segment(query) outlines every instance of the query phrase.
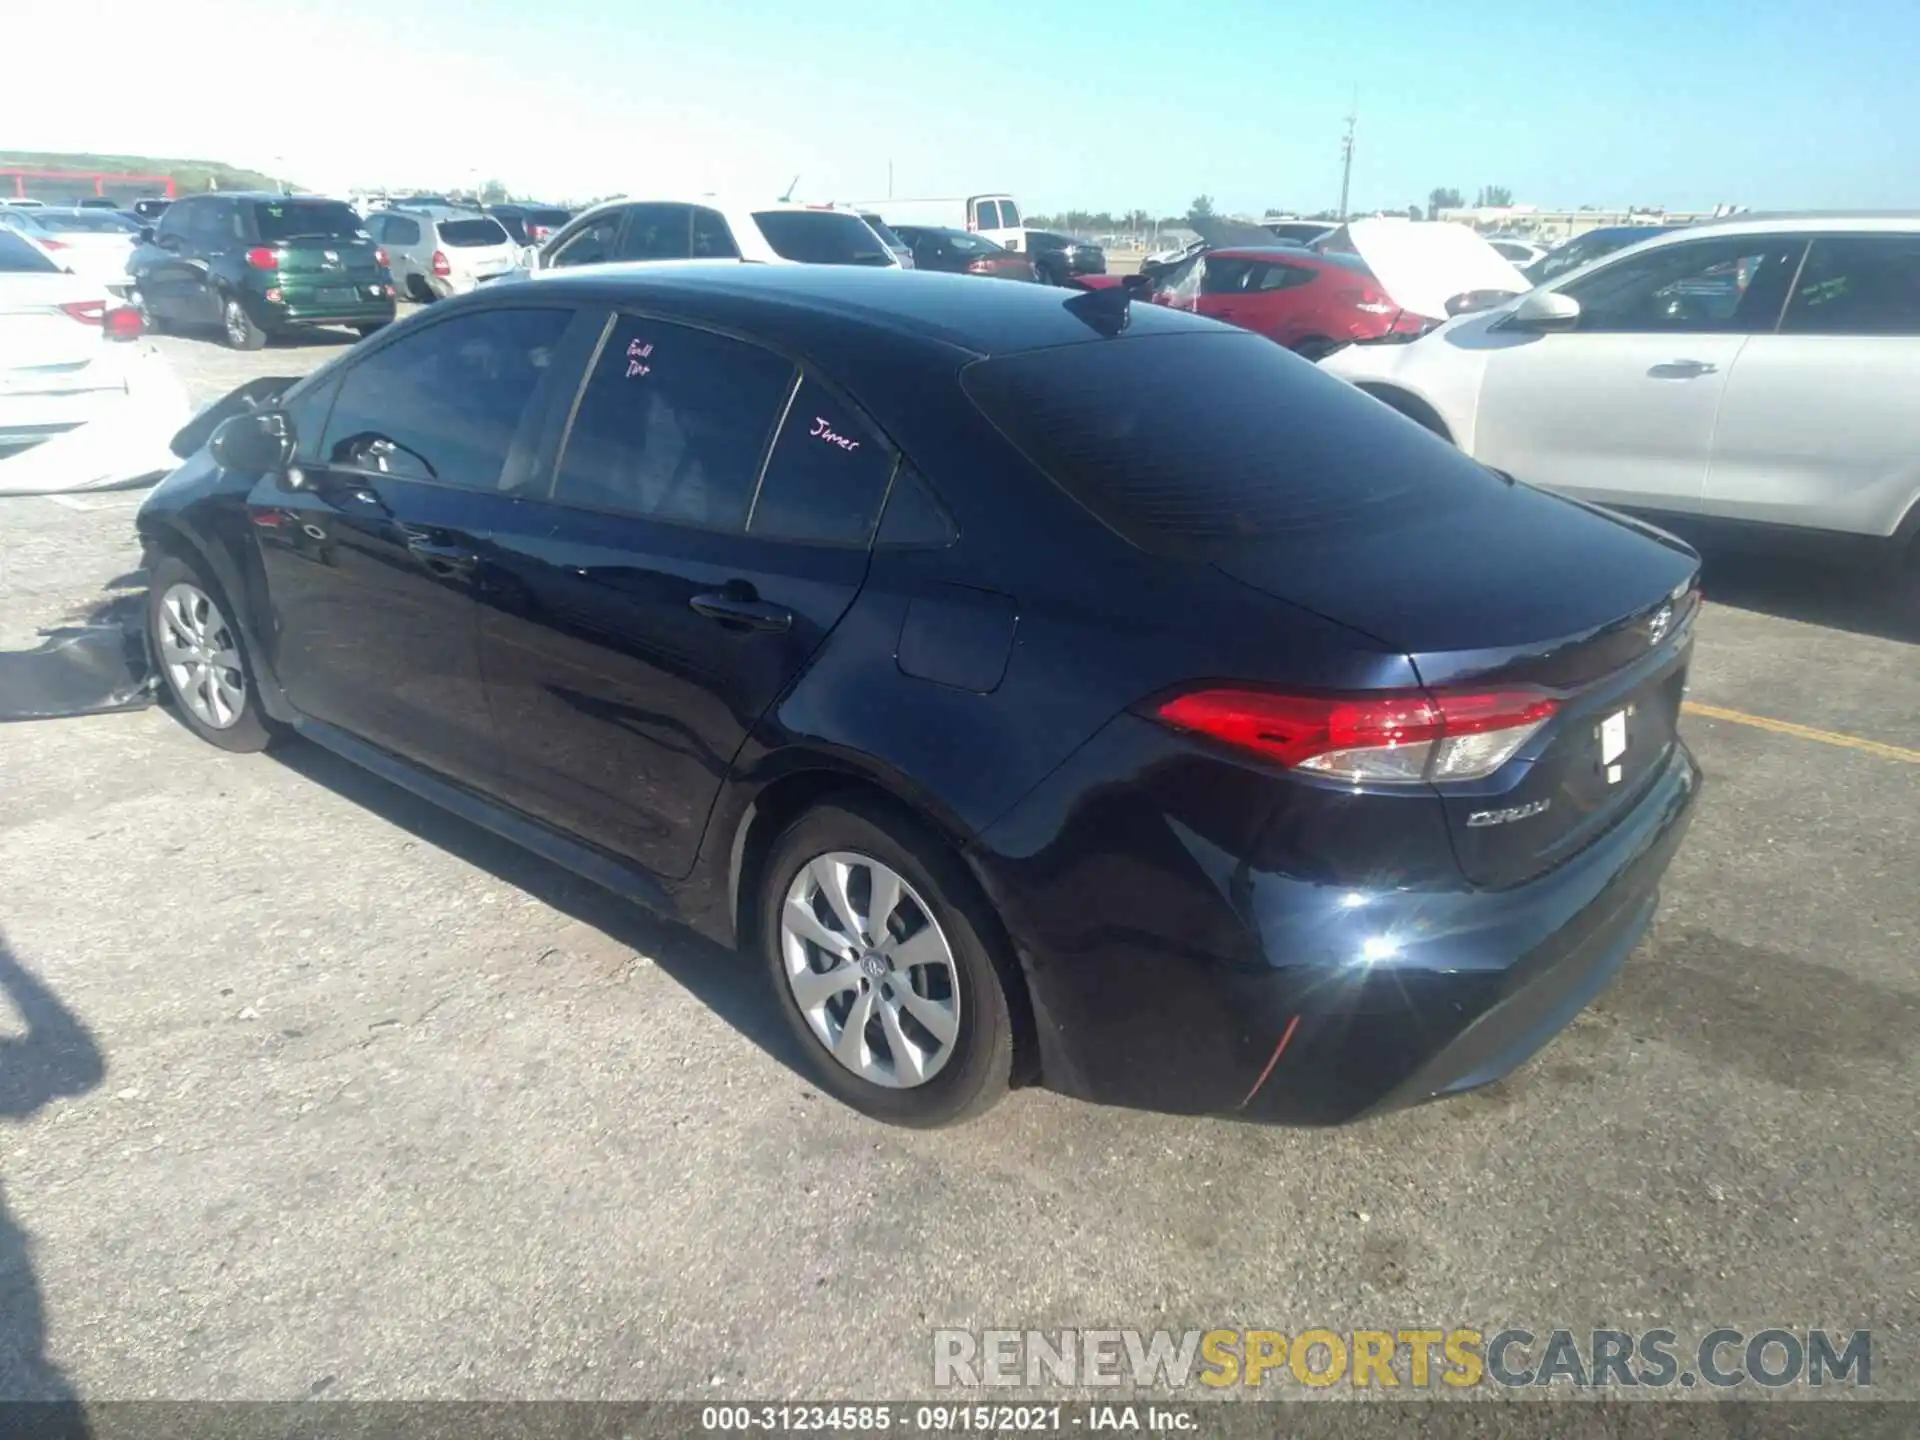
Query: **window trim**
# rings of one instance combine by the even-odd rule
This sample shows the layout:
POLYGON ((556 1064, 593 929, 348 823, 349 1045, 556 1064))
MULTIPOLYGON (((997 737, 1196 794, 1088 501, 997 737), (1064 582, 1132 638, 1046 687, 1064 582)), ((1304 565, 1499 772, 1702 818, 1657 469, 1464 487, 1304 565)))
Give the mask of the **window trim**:
MULTIPOLYGON (((601 301, 608 309, 599 335, 567 405, 565 421, 545 463, 547 472, 544 490, 523 494, 521 498, 587 513, 604 514, 639 523, 725 536, 754 543, 821 549, 871 549, 898 473, 912 459, 865 407, 841 385, 815 367, 804 355, 740 330, 639 305, 601 301), (779 357, 791 366, 795 374, 777 419, 769 428, 760 452, 747 514, 738 528, 700 525, 679 518, 638 514, 634 511, 562 498, 557 493, 557 482, 581 404, 614 331, 623 317, 649 320, 742 343, 779 357), (891 456, 892 466, 865 540, 858 542, 811 541, 750 534, 749 528, 775 447, 800 388, 811 378, 850 411, 891 456)), ((941 507, 951 519, 952 511, 941 500, 941 507)), ((549 308, 524 304, 514 308, 549 308)), ((581 313, 588 313, 591 306, 581 305, 581 313)))

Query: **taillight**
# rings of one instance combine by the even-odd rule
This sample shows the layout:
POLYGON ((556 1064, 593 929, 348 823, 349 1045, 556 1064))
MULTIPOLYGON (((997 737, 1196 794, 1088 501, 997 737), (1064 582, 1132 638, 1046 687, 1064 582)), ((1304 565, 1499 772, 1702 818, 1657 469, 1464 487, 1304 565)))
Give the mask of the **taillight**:
POLYGON ((1398 307, 1389 301, 1360 300, 1355 303, 1354 308, 1364 313, 1376 315, 1385 315, 1395 313, 1398 307))
POLYGON ((545 240, 553 233, 550 227, 543 225, 528 225, 526 229, 531 243, 536 243, 545 240))
POLYGON ((39 244, 48 251, 59 251, 70 247, 68 242, 63 242, 49 238, 39 240, 39 244))
POLYGON ((70 317, 83 324, 96 325, 102 324, 106 307, 103 300, 88 300, 61 304, 58 308, 70 317))
POLYGON ((131 341, 141 337, 145 329, 139 309, 131 306, 122 306, 106 311, 103 318, 103 329, 105 338, 114 341, 131 341))
POLYGON ((436 250, 431 259, 431 269, 434 276, 444 279, 450 275, 450 264, 448 258, 443 251, 436 250))
POLYGON ((377 265, 381 267, 386 267, 389 263, 387 252, 382 247, 377 247, 374 253, 374 257, 377 265))
POLYGON ((1185 694, 1161 705, 1155 713, 1165 723, 1259 755, 1280 765, 1354 782, 1402 784, 1480 779, 1502 767, 1558 710, 1559 701, 1538 691, 1422 692, 1345 696, 1289 695, 1250 690, 1210 689, 1185 694))
POLYGON ((252 267, 263 270, 275 270, 278 266, 278 258, 271 248, 263 246, 257 246, 246 250, 245 261, 252 267))
POLYGON ((991 275, 995 273, 995 262, 989 258, 981 258, 969 262, 966 267, 966 272, 971 274, 986 275, 991 275))

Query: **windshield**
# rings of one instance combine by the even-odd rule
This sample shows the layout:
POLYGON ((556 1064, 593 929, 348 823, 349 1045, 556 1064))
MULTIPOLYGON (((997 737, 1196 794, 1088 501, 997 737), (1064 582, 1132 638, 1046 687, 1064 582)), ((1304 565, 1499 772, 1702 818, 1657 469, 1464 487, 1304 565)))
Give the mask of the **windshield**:
POLYGON ((784 259, 813 264, 891 266, 895 261, 872 229, 858 216, 841 212, 817 210, 777 210, 755 212, 753 217, 771 249, 784 259))
POLYGON ((494 219, 484 218, 441 221, 437 227, 442 242, 451 247, 468 248, 507 244, 509 238, 504 228, 494 219))
POLYGON ((0 273, 58 273, 62 268, 36 247, 10 230, 0 228, 0 273))
POLYGON ((267 242, 312 238, 350 239, 364 235, 363 223, 358 215, 344 203, 325 200, 287 200, 260 203, 255 206, 255 217, 260 240, 267 242))

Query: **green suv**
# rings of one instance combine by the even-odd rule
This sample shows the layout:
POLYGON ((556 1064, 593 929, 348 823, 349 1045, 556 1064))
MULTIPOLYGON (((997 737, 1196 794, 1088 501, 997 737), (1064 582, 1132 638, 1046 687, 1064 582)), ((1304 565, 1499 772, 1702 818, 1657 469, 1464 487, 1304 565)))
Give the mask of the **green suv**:
POLYGON ((259 349, 270 336, 319 326, 346 326, 366 335, 395 319, 394 288, 385 253, 375 246, 354 209, 335 199, 269 193, 219 193, 188 196, 172 203, 153 229, 145 230, 128 265, 141 311, 152 328, 218 327, 233 348, 259 349))

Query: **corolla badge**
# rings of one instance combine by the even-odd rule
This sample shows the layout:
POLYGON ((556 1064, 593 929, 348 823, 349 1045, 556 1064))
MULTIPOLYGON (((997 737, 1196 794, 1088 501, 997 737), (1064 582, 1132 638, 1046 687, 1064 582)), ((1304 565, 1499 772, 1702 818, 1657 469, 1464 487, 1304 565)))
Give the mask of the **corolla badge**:
POLYGON ((1663 605, 1648 621, 1648 636, 1650 644, 1657 645, 1664 639, 1671 625, 1673 614, 1671 605, 1663 605))
POLYGON ((1503 824, 1532 817, 1546 812, 1552 803, 1550 798, 1511 807, 1478 811, 1469 814, 1466 823, 1469 828, 1479 828, 1503 824))

